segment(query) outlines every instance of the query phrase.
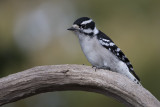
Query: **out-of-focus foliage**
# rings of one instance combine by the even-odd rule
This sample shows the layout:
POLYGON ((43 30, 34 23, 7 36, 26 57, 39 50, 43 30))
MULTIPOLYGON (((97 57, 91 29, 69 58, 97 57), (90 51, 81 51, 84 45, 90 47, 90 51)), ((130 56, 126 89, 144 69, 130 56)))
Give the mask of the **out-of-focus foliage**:
MULTIPOLYGON (((133 64, 135 71, 141 79, 143 86, 149 90, 156 97, 160 99, 160 86, 158 83, 160 74, 159 70, 160 62, 160 35, 160 1, 158 0, 84 0, 86 1, 78 0, 29 0, 1 0, 0 3, 0 77, 3 77, 13 73, 21 71, 39 65, 62 64, 83 64, 90 65, 87 61, 80 48, 77 37, 67 30, 66 29, 72 25, 73 21, 82 16, 87 16, 92 18, 96 23, 97 27, 110 36, 114 41, 124 52, 133 64)), ((68 92, 52 92, 34 96, 17 102, 5 105, 4 107, 78 107, 89 107, 87 106, 96 107, 98 106, 103 107, 110 106, 119 107, 123 105, 111 98, 98 94, 85 92, 66 91, 68 92)))

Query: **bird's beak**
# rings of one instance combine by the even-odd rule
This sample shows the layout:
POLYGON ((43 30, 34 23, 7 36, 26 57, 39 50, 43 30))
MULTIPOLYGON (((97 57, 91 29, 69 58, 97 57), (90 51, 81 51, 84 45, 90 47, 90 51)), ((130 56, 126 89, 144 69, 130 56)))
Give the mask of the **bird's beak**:
POLYGON ((73 31, 77 30, 73 27, 68 28, 67 30, 73 31))

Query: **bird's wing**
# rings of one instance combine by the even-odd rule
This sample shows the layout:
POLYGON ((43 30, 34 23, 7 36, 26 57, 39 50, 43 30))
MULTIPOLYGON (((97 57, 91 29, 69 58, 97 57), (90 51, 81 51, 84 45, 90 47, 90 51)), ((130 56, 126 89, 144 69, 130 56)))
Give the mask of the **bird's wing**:
POLYGON ((138 81, 140 81, 139 77, 137 76, 133 69, 133 67, 129 60, 120 49, 121 48, 118 48, 110 38, 102 32, 100 30, 97 36, 98 39, 101 45, 112 52, 115 56, 117 56, 119 60, 123 61, 127 66, 128 67, 130 72, 135 76, 138 81))

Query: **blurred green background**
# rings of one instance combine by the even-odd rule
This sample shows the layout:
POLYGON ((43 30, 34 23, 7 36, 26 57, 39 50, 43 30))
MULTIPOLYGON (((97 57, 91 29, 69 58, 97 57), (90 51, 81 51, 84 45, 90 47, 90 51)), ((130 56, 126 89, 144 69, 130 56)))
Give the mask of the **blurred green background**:
MULTIPOLYGON (((121 48, 133 64, 135 71, 139 76, 144 87, 150 91, 154 96, 160 100, 160 73, 159 69, 160 63, 160 14, 160 0, 84 0, 86 1, 78 0, 8 0, 1 0, 0 3, 0 78, 35 66, 42 65, 65 64, 83 64, 90 65, 87 61, 80 48, 77 37, 72 33, 66 30, 66 29, 70 27, 75 20, 80 17, 85 16, 91 17, 96 23, 97 27, 113 39, 116 44, 121 48)), ((114 99, 99 94, 79 91, 67 91, 65 92, 51 92, 33 96, 10 104, 5 105, 2 107, 73 107, 122 107, 125 106, 114 99)))

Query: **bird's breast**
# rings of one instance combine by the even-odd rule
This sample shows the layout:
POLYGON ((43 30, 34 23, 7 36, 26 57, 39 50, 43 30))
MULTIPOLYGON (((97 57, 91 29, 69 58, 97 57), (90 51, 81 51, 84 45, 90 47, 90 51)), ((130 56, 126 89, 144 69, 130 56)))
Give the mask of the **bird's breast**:
POLYGON ((96 36, 92 37, 88 37, 90 36, 82 37, 81 39, 81 36, 86 36, 84 35, 80 35, 79 37, 79 41, 82 49, 89 62, 94 66, 108 66, 112 68, 112 67, 114 68, 117 64, 119 61, 117 57, 115 57, 115 55, 110 51, 102 46, 98 40, 96 36))
POLYGON ((103 50, 101 50, 102 48, 100 44, 99 43, 99 42, 96 37, 88 37, 90 36, 83 38, 79 38, 79 41, 83 52, 87 58, 90 63, 95 66, 99 66, 103 65, 103 56, 105 56, 101 54, 103 54, 103 50))

